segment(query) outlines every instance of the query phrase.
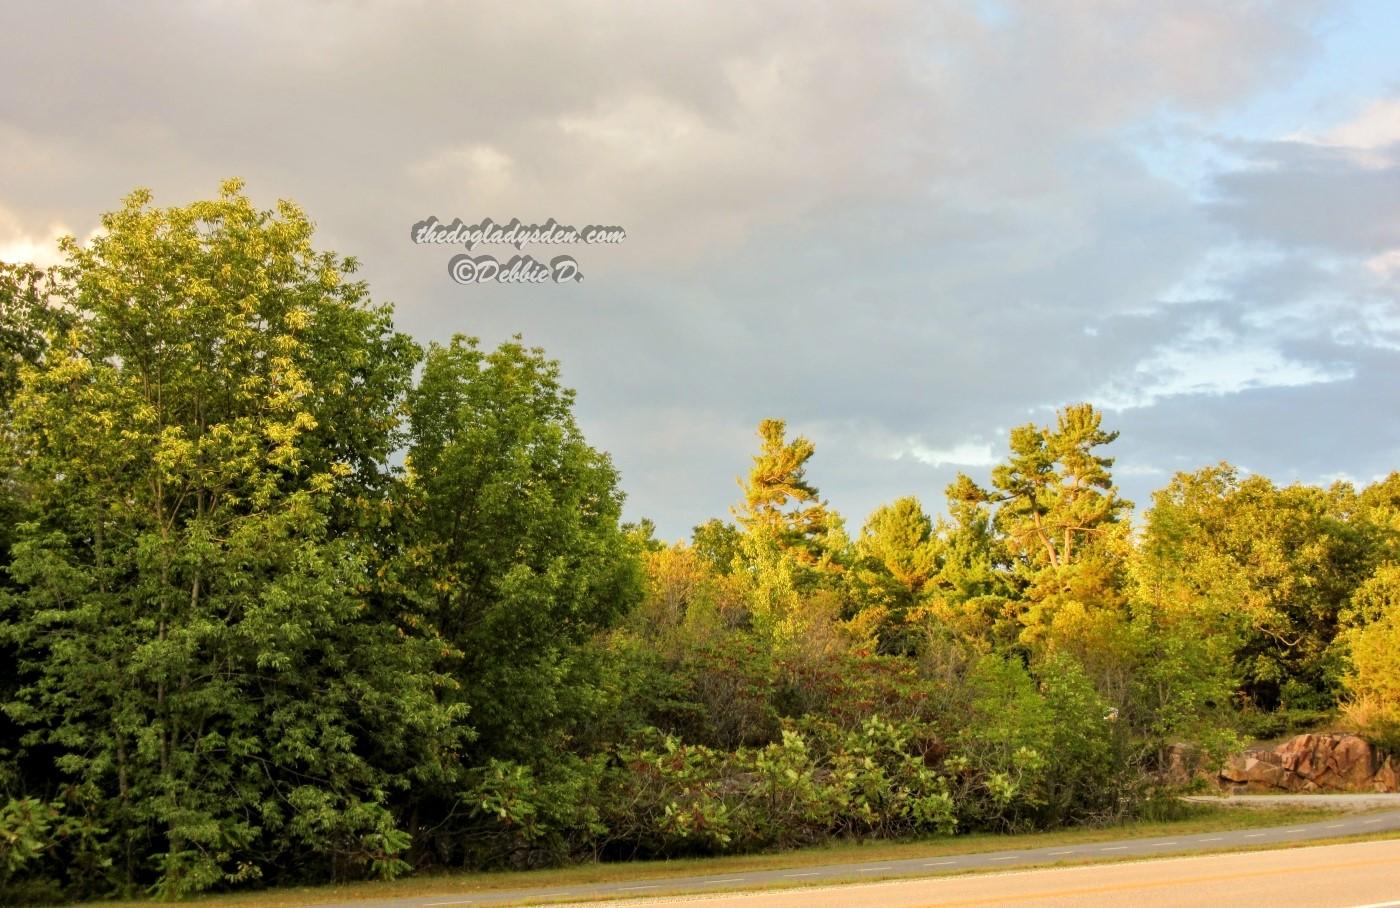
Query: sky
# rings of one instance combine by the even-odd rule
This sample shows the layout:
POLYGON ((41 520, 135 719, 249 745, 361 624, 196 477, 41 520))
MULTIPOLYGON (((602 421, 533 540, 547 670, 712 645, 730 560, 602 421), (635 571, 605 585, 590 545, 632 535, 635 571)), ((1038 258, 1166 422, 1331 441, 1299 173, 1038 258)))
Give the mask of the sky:
MULTIPOLYGON (((259 204, 292 198, 316 221, 318 245, 358 257, 375 298, 395 303, 397 324, 426 344, 462 332, 495 344, 518 333, 559 360, 586 437, 620 468, 628 518, 651 517, 668 540, 735 504, 764 417, 780 418, 817 445, 807 473, 855 532, 873 507, 911 493, 937 514, 958 471, 984 482, 1015 425, 1053 422, 1056 407, 1085 400, 1104 409, 1120 486, 1143 509, 1173 474, 1224 460, 1282 482, 1374 481, 1400 465, 1400 3, 1387 2, 1142 0, 453 4, 230 2, 5 5, 0 13, 0 260, 54 261, 58 235, 84 237, 137 186, 168 206, 214 196, 222 179, 238 175, 259 204), (623 226, 621 245, 525 248, 540 258, 573 254, 585 279, 539 285, 455 284, 447 270, 455 248, 412 243, 411 226, 426 219, 623 226)), ((504 261, 515 249, 478 247, 504 261)))

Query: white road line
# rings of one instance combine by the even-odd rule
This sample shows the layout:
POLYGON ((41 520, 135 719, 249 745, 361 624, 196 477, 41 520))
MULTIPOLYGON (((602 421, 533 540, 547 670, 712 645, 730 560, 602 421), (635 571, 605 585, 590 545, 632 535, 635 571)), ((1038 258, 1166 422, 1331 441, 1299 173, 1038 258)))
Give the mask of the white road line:
POLYGON ((818 875, 820 872, 813 872, 792 873, 784 874, 785 877, 802 877, 818 875))
POLYGON ((1162 842, 1152 843, 1152 847, 1165 847, 1180 844, 1176 841, 1166 841, 1162 842))
MULTIPOLYGON (((1365 824, 1373 824, 1381 822, 1383 818, 1375 818, 1362 821, 1365 824)), ((1392 903, 1393 904, 1400 904, 1400 902, 1392 903)))
POLYGON ((1265 833, 1253 833, 1251 834, 1246 834, 1245 837, 1248 838, 1261 837, 1265 835, 1265 833))
POLYGON ((1342 828, 1349 824, 1331 824, 1333 825, 1328 825, 1323 828, 1330 829, 1335 829, 1342 828))
POLYGON ((1119 845, 1117 846, 1110 846, 1104 847, 1099 850, 1103 851, 1107 851, 1126 850, 1128 846, 1124 845, 1119 845))
POLYGON ((743 877, 730 878, 714 879, 703 881, 704 884, 718 884, 722 883, 739 882, 747 879, 743 877))
POLYGON ((1053 856, 1056 855, 1063 855, 1075 853, 1073 849, 1069 849, 1071 850, 1066 850, 1051 852, 1048 853, 1053 856))
POLYGON ((639 890, 660 888, 660 884, 650 884, 648 885, 639 885, 623 887, 619 887, 618 891, 634 891, 639 890))
POLYGON ((1297 828, 1295 829, 1286 830, 1287 834, 1292 834, 1303 833, 1307 831, 1305 828, 1297 828))
POLYGON ((1198 840, 1204 843, 1205 842, 1212 842, 1223 841, 1223 837, 1215 837, 1211 838, 1205 838, 1198 840))
POLYGON ((1019 857, 1019 855, 1009 855, 1011 856, 997 857, 992 858, 989 860, 996 861, 1002 861, 1013 860, 1019 857))
POLYGON ((947 861, 929 862, 924 863, 923 866, 944 866, 956 864, 957 860, 945 860, 947 861))
POLYGON ((888 866, 884 866, 869 868, 858 868, 856 872, 878 872, 892 869, 892 867, 887 865, 888 866))

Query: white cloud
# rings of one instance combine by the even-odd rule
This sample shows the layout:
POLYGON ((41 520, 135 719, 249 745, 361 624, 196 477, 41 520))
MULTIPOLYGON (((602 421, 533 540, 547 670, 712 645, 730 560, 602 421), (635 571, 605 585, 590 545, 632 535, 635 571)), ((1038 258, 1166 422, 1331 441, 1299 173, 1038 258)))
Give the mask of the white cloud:
POLYGON ((1400 276, 1400 249, 1393 249, 1373 256, 1365 261, 1366 267, 1375 274, 1384 279, 1400 276))
POLYGON ((1120 463, 1114 464, 1113 473, 1120 477, 1152 477, 1164 475, 1167 471, 1162 468, 1143 463, 1120 463))
POLYGON ((1376 149, 1400 143, 1400 97, 1375 100, 1352 120, 1342 123, 1323 133, 1317 141, 1323 144, 1361 149, 1376 149))
POLYGON ((465 180, 467 189, 474 195, 484 195, 498 198, 510 187, 514 161, 510 156, 497 148, 485 143, 472 143, 458 147, 445 148, 409 165, 409 172, 416 179, 430 183, 439 183, 446 180, 465 180))
POLYGON ((58 248, 58 239, 72 232, 59 223, 37 232, 25 228, 16 217, 0 207, 0 261, 11 263, 29 262, 43 268, 58 263, 63 259, 58 248))
POLYGON ((1206 320, 1182 336, 1159 347, 1149 356, 1137 364, 1130 375, 1111 381, 1090 399, 1107 409, 1119 411, 1151 406, 1166 398, 1191 395, 1223 396, 1264 388, 1295 387, 1348 380, 1354 377, 1354 368, 1348 364, 1307 362, 1290 359, 1268 339, 1244 336, 1223 327, 1217 320, 1206 320))
POLYGON ((978 441, 963 441, 948 447, 936 448, 911 440, 902 449, 897 449, 890 455, 891 459, 909 458, 930 466, 971 466, 982 467, 994 465, 999 460, 990 443, 978 441))

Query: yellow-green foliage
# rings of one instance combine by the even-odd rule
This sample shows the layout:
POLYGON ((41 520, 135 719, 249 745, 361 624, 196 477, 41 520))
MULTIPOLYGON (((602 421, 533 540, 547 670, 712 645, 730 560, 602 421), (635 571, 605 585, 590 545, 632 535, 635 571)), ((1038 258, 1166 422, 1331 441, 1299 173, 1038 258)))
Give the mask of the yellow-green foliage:
POLYGON ((1354 625, 1343 632, 1343 640, 1349 648, 1351 668, 1344 678, 1350 699, 1346 714, 1361 732, 1388 749, 1400 751, 1400 565, 1384 565, 1358 592, 1355 598, 1354 625))

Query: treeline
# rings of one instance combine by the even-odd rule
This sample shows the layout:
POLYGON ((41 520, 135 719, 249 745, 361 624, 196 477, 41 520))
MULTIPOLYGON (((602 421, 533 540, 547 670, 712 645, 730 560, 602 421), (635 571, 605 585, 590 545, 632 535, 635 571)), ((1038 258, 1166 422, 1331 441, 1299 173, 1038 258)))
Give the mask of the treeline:
POLYGON ((1033 828, 1122 818, 1148 803, 1165 746, 1184 740, 1221 755, 1244 734, 1270 734, 1344 712, 1382 744, 1400 745, 1400 474, 1366 488, 1280 486, 1222 465, 1172 479, 1136 530, 1103 451, 1115 438, 1090 405, 1065 407, 1051 427, 1022 426, 985 485, 959 476, 937 521, 912 497, 879 508, 852 537, 805 474, 814 446, 767 420, 732 520, 709 520, 681 545, 656 542, 648 524, 623 526, 616 469, 581 436, 556 363, 515 341, 488 352, 468 337, 420 349, 354 277, 356 262, 312 247, 312 224, 293 204, 258 211, 233 181, 217 199, 164 210, 138 191, 85 247, 67 241, 63 267, 0 266, 0 896, 10 903, 392 876, 425 868, 510 866, 783 847, 827 839, 1033 828))

